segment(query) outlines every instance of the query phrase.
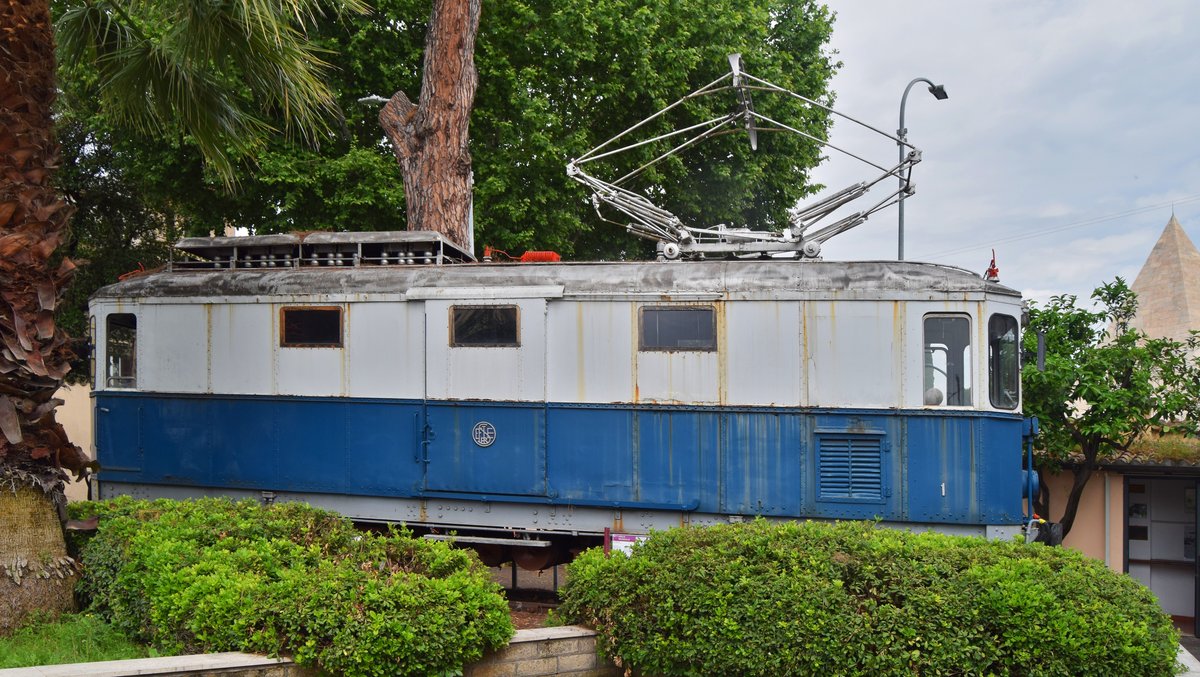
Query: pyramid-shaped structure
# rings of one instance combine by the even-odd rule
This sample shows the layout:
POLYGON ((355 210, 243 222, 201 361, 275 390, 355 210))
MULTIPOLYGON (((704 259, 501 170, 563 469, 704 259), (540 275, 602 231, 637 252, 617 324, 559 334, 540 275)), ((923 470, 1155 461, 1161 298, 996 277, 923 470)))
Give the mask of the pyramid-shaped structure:
POLYGON ((1138 295, 1138 311, 1132 325, 1153 337, 1165 337, 1183 341, 1193 329, 1200 330, 1200 253, 1185 232, 1173 213, 1169 221, 1131 287, 1138 295))

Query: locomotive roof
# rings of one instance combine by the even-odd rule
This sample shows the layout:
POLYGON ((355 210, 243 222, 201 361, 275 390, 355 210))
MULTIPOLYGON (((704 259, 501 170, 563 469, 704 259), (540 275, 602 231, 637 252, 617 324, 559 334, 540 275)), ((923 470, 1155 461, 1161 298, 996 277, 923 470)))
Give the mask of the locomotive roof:
POLYGON ((870 261, 836 262, 757 259, 674 262, 500 263, 445 265, 415 265, 185 270, 165 270, 133 277, 99 289, 92 298, 176 298, 402 294, 412 298, 451 297, 454 289, 487 290, 486 297, 504 298, 507 290, 549 289, 545 296, 613 297, 814 298, 944 298, 947 293, 967 295, 989 294, 1019 298, 1017 290, 981 278, 977 273, 951 266, 907 261, 870 261))

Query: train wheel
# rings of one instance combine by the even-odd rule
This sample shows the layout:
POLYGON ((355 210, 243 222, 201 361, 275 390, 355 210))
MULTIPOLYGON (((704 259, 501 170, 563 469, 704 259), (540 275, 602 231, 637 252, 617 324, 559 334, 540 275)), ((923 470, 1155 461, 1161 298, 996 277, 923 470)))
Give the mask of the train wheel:
POLYGON ((512 558, 514 563, 521 568, 530 571, 538 571, 543 570, 557 563, 559 559, 557 549, 553 547, 537 547, 512 547, 512 558))
POLYGON ((497 567, 509 561, 511 557, 507 547, 499 544, 473 544, 474 549, 482 562, 489 567, 497 567))

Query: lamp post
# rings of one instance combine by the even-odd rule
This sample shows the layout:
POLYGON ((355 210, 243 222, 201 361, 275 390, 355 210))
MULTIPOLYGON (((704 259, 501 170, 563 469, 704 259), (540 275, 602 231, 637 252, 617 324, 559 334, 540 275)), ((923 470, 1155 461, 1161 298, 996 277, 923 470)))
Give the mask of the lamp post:
MULTIPOLYGON (((919 82, 923 82, 929 85, 928 90, 937 100, 944 100, 948 98, 944 85, 935 84, 927 78, 915 78, 906 86, 901 100, 899 116, 899 126, 897 131, 899 151, 899 161, 903 163, 906 152, 907 132, 904 121, 907 96, 914 85, 919 82)), ((898 260, 904 260, 904 200, 906 196, 906 179, 902 176, 898 176, 900 192, 898 199, 898 260)))

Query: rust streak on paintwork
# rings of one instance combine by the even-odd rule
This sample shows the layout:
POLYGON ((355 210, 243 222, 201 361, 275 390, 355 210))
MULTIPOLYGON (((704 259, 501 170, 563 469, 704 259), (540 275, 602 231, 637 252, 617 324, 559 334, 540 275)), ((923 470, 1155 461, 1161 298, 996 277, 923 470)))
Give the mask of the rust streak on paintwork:
MULTIPOLYGON (((282 335, 279 320, 282 304, 270 304, 270 331, 267 338, 268 342, 268 352, 271 356, 271 366, 270 375, 271 385, 270 392, 275 395, 279 395, 278 380, 279 342, 278 337, 282 335)), ((232 314, 234 306, 229 306, 231 314, 230 328, 231 336, 233 329, 232 314)))
POLYGON ((206 331, 206 392, 211 394, 213 390, 212 354, 213 348, 213 304, 204 304, 206 331))
POLYGON ((350 352, 347 348, 352 337, 350 332, 351 320, 350 316, 351 310, 354 304, 350 303, 338 304, 341 310, 342 318, 342 341, 338 349, 340 353, 339 368, 339 381, 341 389, 341 395, 344 397, 349 395, 349 386, 348 377, 350 352))
POLYGON ((809 315, 812 306, 810 302, 801 303, 800 315, 801 329, 800 341, 802 354, 801 371, 802 384, 801 401, 802 406, 811 406, 811 396, 810 389, 812 368, 810 340, 809 315))
POLYGON ((587 357, 585 339, 584 306, 582 302, 575 302, 576 318, 577 352, 576 359, 577 401, 586 402, 586 361, 587 357))
POLYGON ((717 375, 718 379, 717 400, 720 405, 728 404, 728 330, 726 314, 727 310, 726 304, 720 300, 713 304, 716 324, 717 358, 717 375))
POLYGON ((635 303, 630 303, 632 343, 633 348, 630 359, 631 381, 633 386, 632 399, 632 403, 641 403, 640 388, 638 380, 638 361, 640 353, 639 330, 640 325, 639 320, 641 304, 635 303))
MULTIPOLYGON (((906 405, 905 391, 908 375, 908 364, 911 355, 907 349, 907 345, 905 328, 906 320, 903 304, 895 299, 892 303, 892 319, 893 343, 892 350, 894 355, 901 356, 898 362, 898 371, 895 385, 896 391, 894 400, 896 408, 902 408, 906 405)), ((919 359, 924 357, 918 353, 919 359)))

